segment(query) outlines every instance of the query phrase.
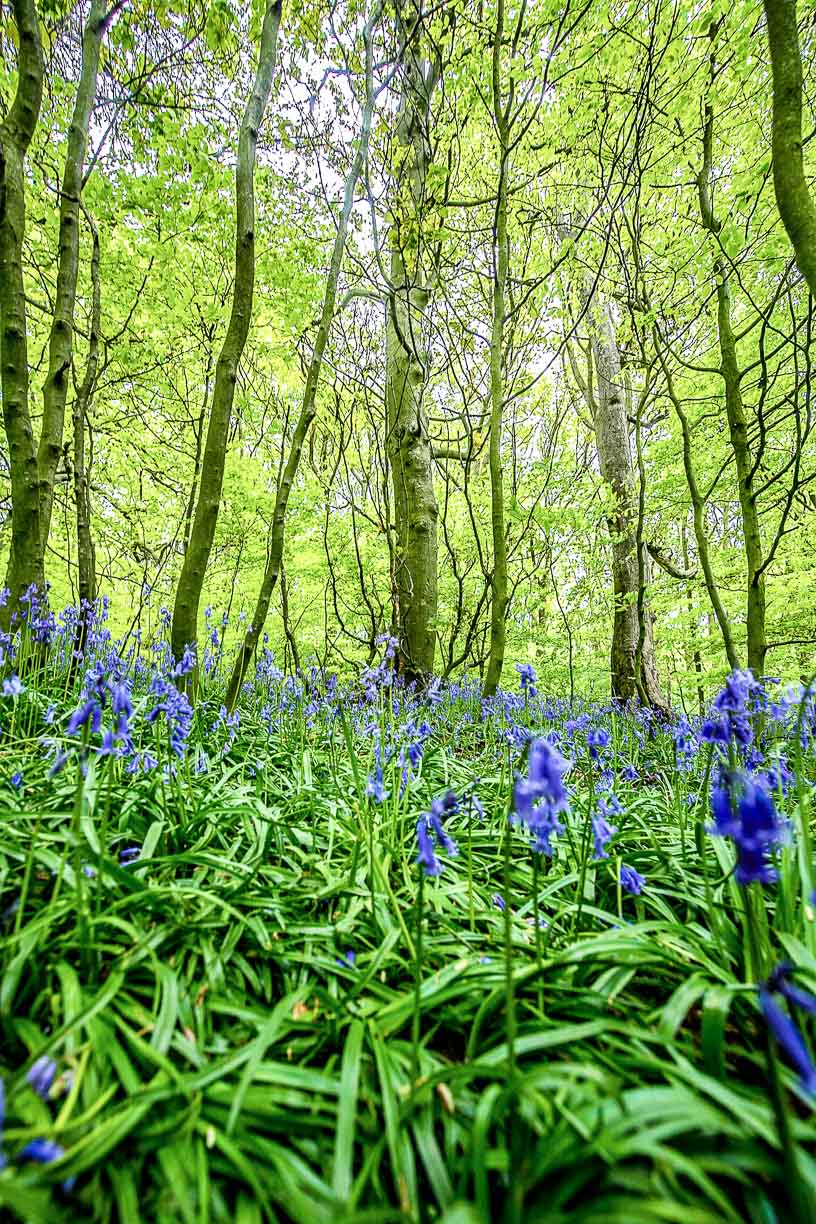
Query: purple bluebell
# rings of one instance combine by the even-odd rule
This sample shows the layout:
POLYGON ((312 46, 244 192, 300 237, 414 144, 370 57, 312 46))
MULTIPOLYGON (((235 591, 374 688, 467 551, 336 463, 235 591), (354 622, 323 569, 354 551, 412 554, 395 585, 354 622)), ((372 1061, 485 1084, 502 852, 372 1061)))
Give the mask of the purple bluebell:
POLYGON ((777 873, 769 861, 769 854, 785 837, 786 827, 778 817, 772 797, 757 781, 742 771, 723 770, 711 792, 711 804, 714 820, 713 833, 733 839, 737 854, 736 880, 744 885, 756 882, 766 884, 776 881, 777 873))
POLYGON ((24 780, 23 775, 20 771, 16 771, 10 778, 11 785, 16 789, 21 789, 24 780))
POLYGON ((98 700, 91 698, 85 702, 73 712, 69 719, 66 729, 66 734, 74 735, 82 728, 89 724, 91 730, 95 735, 101 729, 102 711, 98 700))
POLYGON ((608 854, 605 847, 617 831, 616 827, 610 826, 603 815, 599 815, 593 818, 592 823, 594 842, 594 856, 595 860, 609 858, 608 854))
POLYGON ((11 677, 4 679, 2 685, 2 691, 4 696, 10 696, 15 698, 21 695, 24 690, 24 688, 18 676, 15 672, 11 677))
POLYGON ((590 756, 592 760, 598 760, 610 742, 609 732, 602 727, 589 730, 587 737, 587 742, 590 756))
MULTIPOLYGON (((21 1149, 16 1158, 18 1162, 29 1161, 44 1164, 49 1164, 64 1157, 65 1151, 58 1143, 50 1139, 39 1137, 30 1141, 21 1149)), ((75 1183, 75 1177, 70 1177, 61 1183, 62 1189, 67 1193, 71 1191, 75 1183)))
POLYGON ((442 866, 435 853, 433 842, 429 832, 427 816, 422 815, 417 822, 417 830, 418 853, 416 861, 423 869, 427 876, 438 876, 442 870, 442 866))
POLYGON ((785 1011, 776 1003, 770 990, 762 985, 759 989, 759 1000, 761 1009, 774 1038, 798 1072, 802 1089, 811 1096, 816 1095, 816 1069, 804 1040, 795 1023, 785 1011))
POLYGON ((57 1072, 57 1065, 55 1061, 44 1054, 33 1063, 26 1075, 27 1081, 36 1094, 44 1100, 48 1100, 51 1088, 57 1072))
POLYGON ((537 679, 536 673, 531 663, 525 663, 523 664, 516 664, 516 671, 518 672, 520 680, 521 691, 531 698, 537 695, 536 683, 537 679))
POLYGON ((620 882, 623 890, 633 895, 640 895, 646 882, 645 877, 640 874, 637 870, 625 864, 621 863, 620 870, 620 882))
POLYGON ((120 849, 119 854, 119 862, 121 866, 128 866, 140 858, 141 848, 137 846, 131 846, 120 849))

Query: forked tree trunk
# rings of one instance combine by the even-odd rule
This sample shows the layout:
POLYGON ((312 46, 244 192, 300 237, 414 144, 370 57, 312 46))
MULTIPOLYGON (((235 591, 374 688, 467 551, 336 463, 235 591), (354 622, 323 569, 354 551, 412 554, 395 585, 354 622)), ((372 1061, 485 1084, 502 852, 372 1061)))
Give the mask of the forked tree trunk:
POLYGON ((422 349, 422 318, 428 295, 425 285, 421 220, 430 150, 428 131, 431 96, 436 76, 410 44, 418 39, 413 6, 398 19, 398 36, 407 38, 402 50, 400 107, 396 126, 402 171, 392 188, 396 198, 404 194, 408 201, 407 210, 396 201, 392 210, 390 277, 386 325, 386 378, 385 397, 387 448, 393 489, 396 544, 394 559, 400 667, 408 679, 418 679, 433 672, 436 635, 437 595, 437 508, 433 479, 433 459, 423 393, 427 378, 427 356, 422 349), (410 247, 403 239, 403 221, 415 238, 410 247))
MULTIPOLYGON (((197 642, 198 613, 208 563, 213 545, 222 492, 228 436, 239 365, 249 331, 253 303, 255 272, 255 221, 254 170, 258 133, 268 103, 275 66, 278 32, 281 18, 282 0, 270 0, 266 6, 255 78, 240 127, 236 168, 236 226, 235 271, 231 312, 226 334, 216 366, 214 386, 194 519, 176 591, 171 632, 171 648, 175 659, 180 659, 186 647, 197 642)), ((190 685, 195 688, 198 671, 197 665, 189 675, 190 685)))

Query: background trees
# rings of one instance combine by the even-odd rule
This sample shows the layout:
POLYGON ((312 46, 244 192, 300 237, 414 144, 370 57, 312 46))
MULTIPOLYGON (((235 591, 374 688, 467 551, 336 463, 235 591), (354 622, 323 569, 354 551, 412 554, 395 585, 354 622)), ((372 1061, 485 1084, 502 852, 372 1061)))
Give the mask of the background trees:
MULTIPOLYGON (((198 637, 200 659, 245 635, 236 685, 264 640, 291 666, 312 656, 333 667, 372 656, 379 633, 395 631, 409 673, 476 671, 498 683, 500 659, 534 661, 547 687, 678 701, 734 661, 791 676, 808 667, 814 656, 814 449, 810 385, 812 301, 779 175, 781 141, 810 125, 807 64, 798 93, 773 48, 778 23, 795 21, 795 6, 768 6, 770 53, 762 9, 746 2, 705 12, 664 0, 642 5, 409 4, 365 14, 345 2, 282 11, 275 103, 258 132, 254 180, 254 305, 230 370, 218 371, 232 303, 245 298, 234 258, 237 140, 270 13, 228 3, 35 6, 19 0, 2 23, 0 257, 4 446, 0 461, 0 543, 9 572, 5 622, 25 611, 24 590, 50 579, 52 605, 111 591, 115 629, 141 628, 175 602, 174 653, 198 637), (229 626, 209 626, 190 597, 190 568, 199 552, 200 604, 231 608, 229 626), (195 548, 197 509, 208 503, 209 547, 195 548), (626 626, 626 682, 609 657, 626 626), (599 429, 599 409, 616 406, 616 430, 599 429), (206 440, 215 420, 224 479, 206 440)), ((806 142, 799 186, 811 187, 806 142)))

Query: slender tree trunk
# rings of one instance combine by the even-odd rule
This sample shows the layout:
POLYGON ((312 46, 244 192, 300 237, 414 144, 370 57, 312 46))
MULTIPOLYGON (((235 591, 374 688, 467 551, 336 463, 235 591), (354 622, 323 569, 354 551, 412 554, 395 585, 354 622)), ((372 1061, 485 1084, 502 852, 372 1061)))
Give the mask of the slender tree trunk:
MULTIPOLYGON (((747 573, 747 665, 757 676, 763 673, 767 646, 765 623, 765 583, 762 542, 757 505, 753 485, 754 469, 747 436, 747 422, 741 392, 742 373, 739 366, 731 320, 729 279, 723 256, 718 256, 713 264, 716 284, 718 341, 720 352, 720 373, 724 383, 726 416, 737 474, 738 496, 742 521, 747 573)), ((697 179, 699 206, 703 226, 717 240, 722 224, 715 218, 711 190, 713 151, 713 107, 707 102, 705 109, 703 137, 703 163, 697 179)), ((712 52, 712 79, 715 69, 712 52)), ((712 26, 711 39, 717 30, 712 26)))
POLYGON ((592 415, 601 475, 613 491, 614 507, 608 520, 611 539, 614 607, 610 663, 612 696, 623 701, 639 696, 645 703, 660 708, 666 707, 658 679, 650 614, 644 602, 641 621, 638 606, 643 561, 638 558, 638 515, 635 494, 634 470, 620 358, 610 304, 597 298, 588 307, 592 360, 596 376, 594 392, 587 400, 592 415))
POLYGON ((90 120, 96 96, 101 45, 108 25, 107 0, 92 0, 89 16, 83 32, 81 72, 68 137, 59 204, 59 240, 55 302, 50 334, 48 371, 43 387, 43 418, 38 449, 40 549, 44 563, 53 506, 55 473, 62 453, 65 409, 70 377, 73 347, 75 305, 79 258, 81 192, 90 120))
POLYGON ((255 609, 234 665, 227 691, 226 704, 229 711, 234 708, 264 629, 272 594, 279 578, 285 542, 285 524, 289 498, 298 469, 305 441, 316 412, 316 398, 323 358, 335 309, 337 289, 357 184, 367 159, 375 100, 373 72, 373 31, 382 11, 382 3, 378 3, 364 30, 366 95, 358 147, 345 184, 344 198, 335 236, 320 318, 307 374, 300 414, 295 426, 287 460, 280 479, 276 495, 265 570, 255 609))
MULTIPOLYGON (((265 11, 256 74, 240 128, 236 169, 236 226, 235 271, 231 312, 226 334, 216 365, 215 379, 194 519, 176 591, 171 632, 171 649, 175 658, 180 659, 186 647, 197 642, 198 613, 205 576, 213 544, 222 491, 228 435, 239 365, 249 331, 253 303, 255 272, 255 220, 254 171, 258 132, 268 103, 275 66, 278 34, 281 18, 282 0, 268 0, 265 11)), ((191 683, 195 687, 198 670, 197 666, 190 675, 191 683)))
MULTIPOLYGON (((705 697, 703 685, 703 668, 698 639, 695 630, 695 602, 690 582, 685 587, 689 618, 689 622, 692 634, 691 659, 696 677, 696 688, 698 711, 702 718, 705 708, 705 697)), ((681 523, 681 540, 684 565, 688 572, 690 566, 686 521, 681 523)), ((689 645, 687 640, 687 650, 689 645)))
POLYGON ((37 458, 29 406, 29 379, 26 307, 22 261, 22 249, 25 230, 25 157, 39 117, 43 80, 43 62, 37 11, 33 0, 14 0, 13 9, 18 39, 18 77, 15 97, 5 120, 0 127, 0 358, 3 420, 8 445, 11 481, 11 542, 6 581, 11 596, 0 612, 0 629, 7 631, 14 615, 20 611, 22 596, 31 585, 43 591, 44 579, 39 526, 39 491, 37 458))
POLYGON ((428 299, 423 266, 422 213, 430 151, 428 132, 431 96, 437 76, 412 45, 418 38, 414 5, 397 17, 398 36, 407 40, 402 44, 401 91, 397 130, 401 170, 391 188, 396 201, 392 209, 390 277, 386 324, 386 382, 385 393, 387 449, 393 488, 396 541, 395 571, 398 613, 399 664, 407 679, 419 679, 433 672, 436 636, 437 592, 437 508, 433 478, 433 462, 423 392, 427 379, 427 353, 422 350, 422 317, 428 299), (404 242, 400 195, 408 196, 408 232, 417 235, 413 244, 404 242))
POLYGON ((492 92, 493 114, 499 142, 499 174, 493 230, 493 303, 490 349, 490 388, 491 406, 489 460, 493 557, 491 581, 491 609, 489 654, 483 692, 485 696, 492 696, 497 689, 503 666, 506 641, 507 567, 501 441, 504 399, 503 342, 506 313, 505 297, 509 262, 509 246, 507 214, 509 159, 509 135, 508 114, 511 103, 503 105, 501 78, 501 53, 504 19, 504 0, 498 0, 492 60, 492 92))
POLYGON ((772 147, 774 188, 780 215, 794 250, 796 261, 812 293, 816 297, 816 209, 804 173, 802 126, 802 62, 799 43, 796 0, 764 0, 773 83, 772 147))
POLYGON ((676 392, 672 376, 664 357, 660 337, 655 328, 654 341, 667 383, 667 391, 681 427, 684 469, 692 506, 693 523, 698 555, 703 572, 706 588, 720 631, 729 665, 733 669, 739 668, 739 661, 728 616, 722 602, 711 562, 705 525, 705 501, 700 492, 693 463, 691 431, 688 419, 683 406, 676 392))
POLYGON ((91 231, 92 243, 91 275, 92 287, 92 309, 88 355, 83 379, 76 391, 73 408, 73 471, 77 532, 79 617, 75 647, 76 654, 80 656, 84 653, 91 608, 96 596, 96 575, 95 552, 91 530, 90 483, 85 451, 85 437, 89 407, 95 388, 98 369, 101 316, 100 249, 98 231, 87 211, 85 215, 91 231))

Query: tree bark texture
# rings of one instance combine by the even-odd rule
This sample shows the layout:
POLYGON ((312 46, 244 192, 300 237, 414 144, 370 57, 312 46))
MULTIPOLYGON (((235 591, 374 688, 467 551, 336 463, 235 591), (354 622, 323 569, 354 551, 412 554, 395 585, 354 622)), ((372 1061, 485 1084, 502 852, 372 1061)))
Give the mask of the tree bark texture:
POLYGON ((773 83, 772 132, 773 177, 777 207, 793 248, 797 264, 812 294, 816 295, 816 209, 804 172, 802 125, 803 76, 797 17, 796 0, 764 0, 773 83))
MULTIPOLYGON (((437 594, 437 525, 438 513, 433 480, 433 458, 423 394, 427 378, 427 356, 422 347, 422 318, 428 295, 424 282, 421 221, 430 151, 428 129, 434 76, 407 39, 402 51, 400 104, 397 120, 397 138, 401 153, 401 171, 392 188, 395 197, 404 196, 407 206, 395 199, 391 235, 390 284, 387 302, 385 412, 388 456, 393 490, 394 523, 396 528, 395 575, 400 667, 408 679, 419 679, 433 672, 436 636, 437 594), (414 239, 406 243, 405 229, 414 239)), ((403 35, 415 16, 412 10, 398 24, 398 34, 403 35)))
POLYGON ((39 490, 37 456, 29 405, 29 378, 26 306, 22 259, 22 251, 25 228, 25 158, 38 120, 43 89, 43 60, 37 12, 33 0, 14 0, 13 11, 18 37, 18 79, 13 103, 0 129, 0 355, 3 421, 8 445, 11 480, 11 542, 6 581, 11 594, 0 612, 0 629, 8 631, 13 615, 21 610, 21 599, 30 585, 43 591, 44 579, 39 526, 39 490))

